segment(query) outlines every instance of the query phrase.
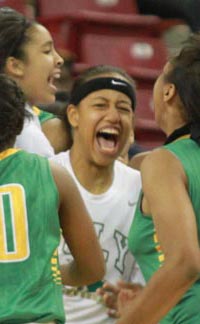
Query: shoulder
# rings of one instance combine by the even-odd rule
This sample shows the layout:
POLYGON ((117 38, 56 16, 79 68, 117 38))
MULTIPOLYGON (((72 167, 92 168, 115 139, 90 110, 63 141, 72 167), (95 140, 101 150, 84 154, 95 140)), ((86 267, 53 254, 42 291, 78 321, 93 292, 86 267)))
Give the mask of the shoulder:
POLYGON ((151 168, 152 171, 156 171, 159 167, 159 169, 163 169, 165 168, 170 169, 173 167, 180 167, 180 161, 179 161, 174 153, 166 149, 164 148, 166 147, 162 147, 152 151, 149 153, 148 154, 142 162, 141 166, 141 170, 142 172, 147 168, 151 168))
POLYGON ((176 155, 163 147, 154 150, 146 156, 141 165, 141 173, 143 186, 148 183, 152 186, 156 183, 160 183, 160 185, 165 183, 172 182, 171 183, 177 179, 182 179, 185 183, 186 176, 182 165, 180 161, 176 156, 176 155))
POLYGON ((38 116, 40 123, 43 123, 47 121, 48 120, 50 120, 55 118, 57 117, 53 114, 38 108, 39 107, 33 106, 32 108, 34 115, 38 116))
POLYGON ((123 175, 128 177, 129 175, 132 178, 140 178, 140 171, 137 170, 132 168, 121 162, 117 160, 115 162, 115 171, 119 172, 120 174, 124 174, 123 175))
POLYGON ((18 152, 18 155, 17 155, 20 160, 20 164, 23 165, 24 165, 25 170, 27 168, 31 170, 34 170, 34 175, 39 172, 39 173, 41 177, 44 175, 45 169, 48 173, 49 167, 49 162, 47 158, 43 156, 33 153, 28 152, 22 149, 21 148, 18 152))
POLYGON ((39 155, 35 153, 32 153, 20 148, 15 149, 18 151, 18 156, 22 159, 26 161, 42 161, 40 162, 46 161, 43 163, 47 163, 48 159, 46 157, 39 155))
POLYGON ((69 151, 64 151, 66 152, 62 152, 57 154, 50 158, 51 161, 54 161, 59 164, 63 166, 64 167, 66 167, 69 163, 69 151))
POLYGON ((119 161, 115 161, 115 165, 114 169, 115 173, 115 179, 118 184, 123 189, 124 193, 126 190, 129 191, 136 192, 134 191, 139 191, 141 188, 141 176, 140 171, 133 169, 130 167, 119 161))
POLYGON ((53 148, 49 142, 45 135, 38 126, 33 122, 35 121, 30 121, 30 123, 24 124, 24 126, 22 132, 16 137, 15 146, 16 147, 23 149, 31 153, 36 153, 45 156, 49 157, 54 155, 54 151, 53 148))
POLYGON ((146 151, 144 152, 138 153, 134 155, 134 156, 130 158, 129 162, 129 166, 135 169, 140 170, 141 166, 142 163, 144 159, 150 152, 151 151, 146 151))
POLYGON ((56 185, 59 193, 60 195, 60 199, 62 202, 64 198, 66 200, 67 195, 73 191, 77 189, 75 185, 75 183, 69 171, 61 165, 51 159, 52 160, 48 160, 50 165, 50 169, 56 185))

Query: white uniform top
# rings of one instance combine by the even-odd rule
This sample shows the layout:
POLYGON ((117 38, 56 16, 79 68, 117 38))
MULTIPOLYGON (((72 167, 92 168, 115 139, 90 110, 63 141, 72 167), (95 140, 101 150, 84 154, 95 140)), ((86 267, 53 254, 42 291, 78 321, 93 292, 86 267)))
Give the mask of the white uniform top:
MULTIPOLYGON (((133 170, 117 160, 114 165, 114 179, 112 184, 108 191, 102 194, 94 195, 83 188, 76 178, 71 165, 69 155, 69 151, 60 153, 52 158, 52 159, 68 169, 75 181, 80 191, 82 197, 93 221, 103 250, 106 263, 106 274, 104 280, 114 283, 120 279, 137 282, 144 284, 144 280, 132 255, 128 250, 127 243, 128 232, 131 225, 138 197, 141 187, 141 179, 139 171, 133 170)), ((94 324, 115 323, 115 320, 108 317, 105 307, 101 303, 97 301, 97 296, 93 293, 89 293, 76 289, 71 288, 67 290, 69 295, 64 294, 64 303, 66 315, 66 323, 94 324)), ((68 249, 63 240, 60 245, 59 250, 59 256, 61 264, 66 263, 66 259, 70 260, 70 255, 68 249)))
POLYGON ((42 131, 39 119, 36 113, 26 104, 26 109, 30 114, 30 119, 29 117, 25 117, 24 125, 21 133, 17 136, 15 144, 15 147, 20 148, 28 152, 37 154, 48 157, 52 157, 54 154, 54 150, 44 133, 42 131))

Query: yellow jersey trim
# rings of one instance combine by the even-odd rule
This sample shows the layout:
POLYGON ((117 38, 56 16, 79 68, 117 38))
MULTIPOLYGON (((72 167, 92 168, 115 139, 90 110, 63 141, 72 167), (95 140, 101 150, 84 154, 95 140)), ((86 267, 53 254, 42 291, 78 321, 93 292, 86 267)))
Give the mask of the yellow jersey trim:
POLYGON ((12 148, 10 148, 2 152, 0 152, 0 160, 2 160, 8 157, 9 156, 13 155, 14 154, 21 149, 12 148))

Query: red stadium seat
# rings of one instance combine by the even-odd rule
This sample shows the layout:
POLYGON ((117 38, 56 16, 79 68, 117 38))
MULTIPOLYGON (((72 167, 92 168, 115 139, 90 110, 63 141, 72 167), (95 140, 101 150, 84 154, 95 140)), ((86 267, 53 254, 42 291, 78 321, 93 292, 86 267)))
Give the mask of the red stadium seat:
POLYGON ((149 21, 145 19, 143 22, 136 18, 140 16, 134 17, 134 22, 130 19, 126 19, 126 23, 121 20, 117 23, 113 17, 112 21, 106 19, 101 19, 101 21, 95 20, 95 14, 92 14, 93 20, 88 20, 84 15, 83 11, 79 20, 78 15, 73 17, 56 17, 52 19, 41 17, 37 19, 49 30, 52 35, 56 45, 56 47, 58 42, 60 47, 62 43, 62 47, 71 50, 78 58, 80 55, 80 51, 81 43, 84 43, 81 38, 85 35, 89 33, 96 34, 96 37, 100 37, 100 35, 103 35, 123 37, 143 36, 145 35, 150 37, 159 38, 161 35, 155 35, 154 32, 152 34, 152 26, 149 21))
POLYGON ((152 90, 148 89, 137 89, 137 104, 135 114, 135 137, 138 144, 145 148, 150 149, 160 146, 163 144, 166 138, 165 134, 162 132, 156 124, 154 117, 153 106, 152 94, 152 90))
POLYGON ((39 18, 45 23, 46 22, 52 21, 52 23, 59 20, 60 22, 67 19, 76 23, 87 22, 91 24, 98 24, 109 25, 116 28, 121 26, 125 26, 130 28, 137 27, 143 27, 143 33, 147 34, 154 33, 158 34, 159 30, 158 26, 160 25, 161 19, 156 16, 140 15, 138 12, 136 4, 133 0, 78 0, 74 1, 70 0, 59 0, 59 6, 57 0, 39 0, 38 3, 39 18))
POLYGON ((157 125, 156 124, 154 117, 153 105, 152 90, 150 89, 138 88, 137 91, 137 102, 135 114, 135 127, 141 129, 145 129, 151 131, 158 131, 159 129, 157 125))
POLYGON ((62 40, 62 47, 72 51, 77 55, 79 55, 79 40, 84 31, 90 31, 101 34, 113 34, 121 36, 130 35, 149 35, 158 37, 160 35, 160 31, 159 27, 162 20, 156 16, 139 15, 134 0, 59 0, 59 6, 57 0, 38 0, 38 9, 39 15, 37 18, 40 22, 46 26, 52 34, 56 43, 59 36, 60 44, 62 40), (67 28, 67 33, 65 32, 67 28))
POLYGON ((138 13, 138 9, 135 1, 131 0, 74 0, 76 1, 68 0, 59 0, 59 6, 57 0, 39 0, 39 10, 41 16, 51 17, 55 17, 55 15, 61 15, 66 14, 70 12, 82 10, 86 10, 107 13, 129 14, 133 14, 138 13))
POLYGON ((125 36, 125 37, 113 35, 102 35, 89 33, 81 36, 79 52, 80 54, 75 65, 75 71, 79 73, 86 68, 92 65, 103 64, 108 64, 118 66, 123 68, 137 80, 148 80, 152 83, 157 78, 167 59, 167 50, 165 45, 160 38, 146 37, 133 37, 125 36))
POLYGON ((25 0, 0 0, 0 7, 10 7, 22 13, 22 14, 26 14, 26 7, 25 0))

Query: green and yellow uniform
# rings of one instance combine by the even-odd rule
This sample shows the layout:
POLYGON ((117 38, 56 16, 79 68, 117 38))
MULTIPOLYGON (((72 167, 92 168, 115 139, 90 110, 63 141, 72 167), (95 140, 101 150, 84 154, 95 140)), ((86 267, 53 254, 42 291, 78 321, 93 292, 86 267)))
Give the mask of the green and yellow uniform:
POLYGON ((61 278, 58 264, 57 249, 60 239, 60 229, 58 213, 58 192, 50 169, 48 159, 16 149, 8 149, 0 154, 0 323, 9 324, 14 324, 34 322, 46 322, 53 321, 60 324, 65 322, 62 298, 61 283, 61 278))
MULTIPOLYGON (((162 265, 165 259, 165 257, 158 240, 156 232, 151 215, 144 215, 140 210, 142 194, 141 192, 134 218, 129 234, 129 247, 136 259, 147 282, 151 278, 155 271, 157 271, 162 265)), ((199 172, 200 164, 200 147, 191 138, 182 138, 164 146, 163 148, 172 152, 180 161, 183 167, 188 180, 188 189, 190 198, 195 212, 198 232, 199 242, 200 240, 200 170, 199 172)), ((189 290, 184 295, 179 303, 167 314, 164 319, 160 321, 160 324, 200 324, 200 280, 197 280, 189 290)))
POLYGON ((47 121, 48 120, 55 118, 57 117, 53 114, 47 111, 42 110, 35 106, 32 107, 34 113, 38 116, 40 124, 41 124, 47 121))

